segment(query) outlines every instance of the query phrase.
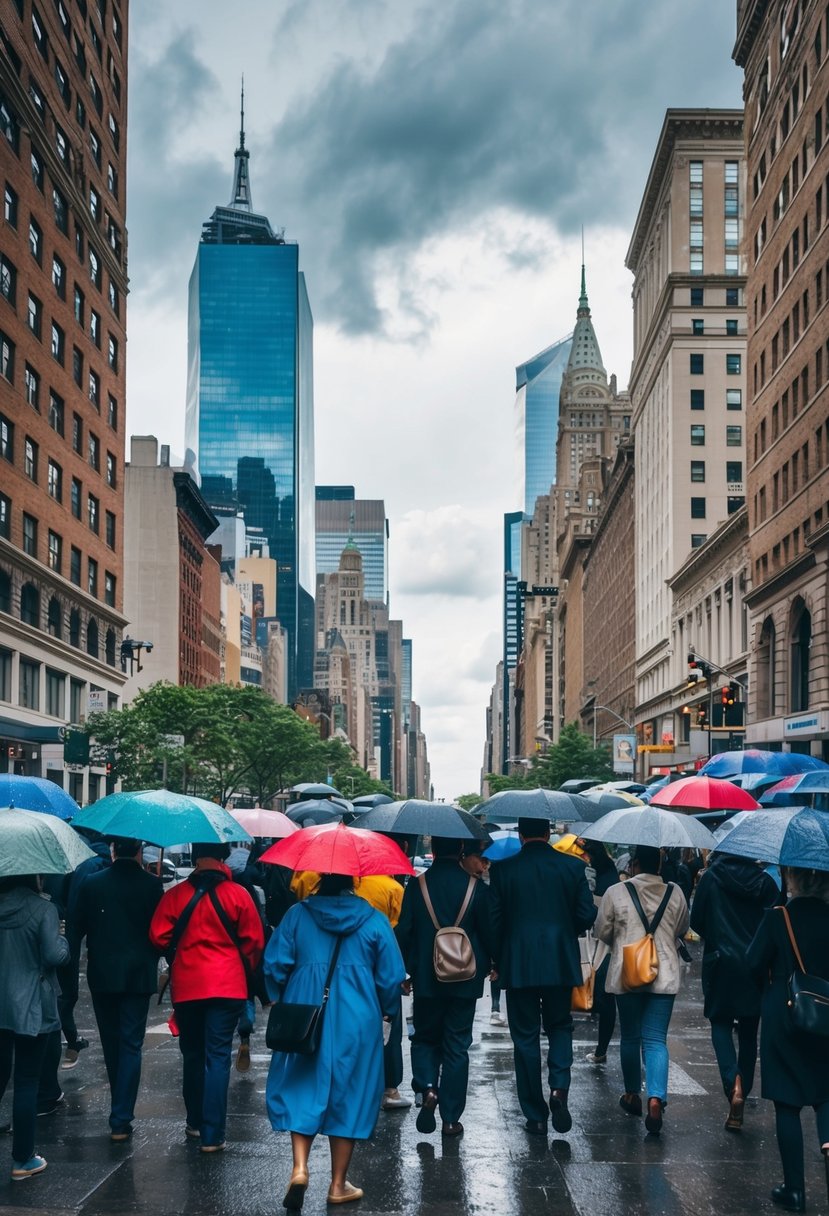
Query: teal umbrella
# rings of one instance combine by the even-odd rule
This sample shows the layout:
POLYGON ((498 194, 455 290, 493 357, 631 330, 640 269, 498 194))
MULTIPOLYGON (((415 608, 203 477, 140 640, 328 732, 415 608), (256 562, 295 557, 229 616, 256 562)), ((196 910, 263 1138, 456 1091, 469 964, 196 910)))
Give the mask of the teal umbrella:
POLYGON ((0 809, 0 878, 29 874, 68 874, 84 861, 96 855, 65 822, 52 815, 12 809, 0 809))
POLYGON ((75 826, 94 830, 104 835, 136 839, 164 848, 183 843, 216 843, 252 841, 252 837, 226 809, 210 801, 162 789, 112 794, 80 811, 73 821, 75 826))

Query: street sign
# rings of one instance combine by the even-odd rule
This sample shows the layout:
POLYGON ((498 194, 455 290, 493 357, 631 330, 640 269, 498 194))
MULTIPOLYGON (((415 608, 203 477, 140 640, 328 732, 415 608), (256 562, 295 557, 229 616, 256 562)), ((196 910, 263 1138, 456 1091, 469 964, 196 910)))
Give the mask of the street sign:
POLYGON ((164 734, 159 736, 159 740, 161 745, 168 748, 183 748, 185 745, 185 738, 183 734, 164 734))
POLYGON ((106 712, 107 706, 107 694, 105 690, 101 689, 93 689, 89 688, 87 695, 87 715, 99 712, 106 712))
POLYGON ((532 596, 557 596, 559 592, 558 586, 542 585, 532 585, 532 596))

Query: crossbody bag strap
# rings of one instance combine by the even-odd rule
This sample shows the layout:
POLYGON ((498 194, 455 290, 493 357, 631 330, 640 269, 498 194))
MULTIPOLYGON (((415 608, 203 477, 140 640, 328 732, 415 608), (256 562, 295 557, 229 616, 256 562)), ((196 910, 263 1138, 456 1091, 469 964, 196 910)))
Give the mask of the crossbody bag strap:
POLYGON ((328 1002, 332 980, 343 940, 343 935, 338 935, 335 946, 332 953, 328 972, 325 983, 321 1005, 325 1006, 328 1002))
POLYGON ((655 934, 657 928, 666 910, 674 889, 673 884, 668 883, 661 902, 651 922, 650 931, 651 935, 655 934))
POLYGON ((650 933, 650 926, 642 905, 638 894, 633 883, 628 880, 624 885, 642 922, 646 934, 650 933))
POLYGON ((790 942, 801 973, 805 974, 806 970, 796 942, 788 910, 784 905, 779 909, 783 914, 790 942))
POLYGON ((454 923, 454 927, 459 927, 465 916, 468 910, 474 895, 477 879, 470 875, 465 896, 458 915, 454 923))
POLYGON ((418 876, 418 881, 425 906, 434 926, 436 930, 440 930, 441 926, 435 914, 433 906, 428 890, 425 873, 418 876))
POLYGON ((215 887, 209 887, 208 894, 212 905, 229 938, 238 951, 246 976, 250 981, 252 974, 250 964, 242 949, 241 943, 232 922, 218 897, 215 887))
POLYGON ((175 923, 172 935, 166 952, 166 956, 171 966, 181 940, 196 906, 202 897, 206 893, 204 888, 197 888, 180 914, 175 923))

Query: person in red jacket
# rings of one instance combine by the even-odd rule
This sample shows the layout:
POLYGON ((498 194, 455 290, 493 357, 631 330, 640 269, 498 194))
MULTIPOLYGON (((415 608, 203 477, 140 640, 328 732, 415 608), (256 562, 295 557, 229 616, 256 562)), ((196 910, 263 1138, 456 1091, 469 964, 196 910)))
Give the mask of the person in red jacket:
POLYGON ((225 863, 230 847, 223 844, 193 844, 192 853, 195 867, 188 879, 164 893, 150 924, 150 942, 171 961, 170 988, 183 1062, 183 1094, 187 1115, 186 1135, 200 1139, 202 1153, 224 1150, 228 1089, 234 1031, 249 991, 251 977, 259 964, 265 944, 261 918, 249 893, 234 881, 225 863))

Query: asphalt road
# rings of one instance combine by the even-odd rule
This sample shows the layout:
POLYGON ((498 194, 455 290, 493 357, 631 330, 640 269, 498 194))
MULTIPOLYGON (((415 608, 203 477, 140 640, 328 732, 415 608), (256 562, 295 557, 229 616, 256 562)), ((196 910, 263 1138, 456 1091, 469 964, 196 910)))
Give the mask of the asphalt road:
MULTIPOLYGON (((415 1111, 381 1113, 373 1141, 357 1146, 349 1177, 366 1192, 354 1213, 498 1216, 616 1216, 620 1213, 654 1216, 733 1216, 774 1211, 768 1191, 781 1180, 770 1103, 750 1098, 742 1134, 724 1132, 726 1107, 702 1012, 696 963, 677 1002, 670 1037, 672 1063, 665 1126, 662 1137, 646 1137, 641 1121, 627 1118, 616 1105, 623 1086, 615 1039, 605 1068, 588 1065, 582 1057, 595 1043, 589 1020, 580 1015, 575 1030, 576 1059, 570 1102, 575 1124, 567 1137, 534 1138, 526 1134, 515 1094, 509 1031, 489 1026, 489 999, 480 1002, 463 1139, 441 1143, 440 1134, 420 1136, 415 1129, 415 1111)), ((253 1066, 248 1074, 232 1073, 227 1151, 207 1157, 185 1138, 178 1049, 160 1018, 147 1037, 143 1079, 133 1140, 121 1146, 109 1143, 108 1098, 103 1063, 88 1002, 79 1008, 81 1029, 92 1042, 75 1070, 62 1074, 66 1102, 56 1114, 39 1120, 38 1148, 50 1162, 46 1173, 22 1183, 10 1183, 5 1167, 0 1174, 0 1216, 23 1211, 36 1216, 127 1216, 263 1216, 279 1212, 290 1168, 289 1137, 272 1133, 263 1110, 268 1057, 261 1032, 253 1039, 253 1066)), ((812 1112, 804 1112, 808 1212, 829 1212, 812 1112)), ((329 1175, 327 1146, 321 1139, 314 1147, 305 1211, 324 1212, 329 1175)), ((10 1163, 10 1138, 0 1142, 10 1163)), ((10 1117, 7 1093, 0 1117, 10 1117)))

